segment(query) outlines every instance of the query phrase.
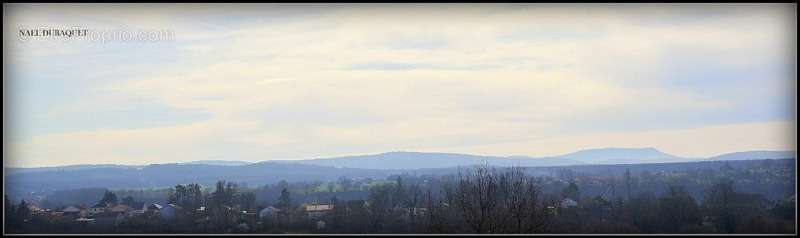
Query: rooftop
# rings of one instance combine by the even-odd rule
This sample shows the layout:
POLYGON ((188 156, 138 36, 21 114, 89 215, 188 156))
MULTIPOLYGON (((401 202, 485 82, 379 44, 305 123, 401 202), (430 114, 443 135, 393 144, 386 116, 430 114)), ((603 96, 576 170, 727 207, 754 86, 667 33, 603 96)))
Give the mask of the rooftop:
POLYGON ((305 208, 306 211, 328 211, 333 209, 334 205, 330 204, 330 205, 323 204, 321 205, 307 205, 305 208))

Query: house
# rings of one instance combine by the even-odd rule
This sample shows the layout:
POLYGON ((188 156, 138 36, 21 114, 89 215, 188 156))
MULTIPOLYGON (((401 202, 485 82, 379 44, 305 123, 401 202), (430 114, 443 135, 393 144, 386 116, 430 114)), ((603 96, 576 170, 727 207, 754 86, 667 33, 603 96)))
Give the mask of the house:
POLYGON ((410 208, 394 207, 394 211, 404 215, 402 216, 407 219, 408 218, 412 216, 423 216, 427 213, 427 208, 414 207, 410 208))
POLYGON ((80 208, 76 206, 68 206, 62 210, 63 215, 66 216, 80 216, 83 210, 80 208))
POLYGON ((428 209, 426 208, 422 208, 416 207, 418 208, 411 208, 410 211, 411 215, 418 216, 423 216, 427 214, 428 209))
POLYGON ((120 214, 124 215, 129 213, 130 212, 134 209, 127 205, 120 204, 115 206, 114 206, 107 209, 107 213, 108 212, 115 214, 120 214))
POLYGON ((126 214, 129 216, 137 216, 145 214, 145 211, 143 210, 133 210, 126 214))
POLYGON ((157 203, 150 203, 152 204, 148 204, 145 206, 145 210, 160 210, 164 207, 163 206, 157 203))
POLYGON ((146 210, 146 203, 142 202, 134 202, 129 204, 125 204, 132 208, 132 210, 146 210))
POLYGON ((75 222, 82 223, 94 223, 95 221, 95 219, 91 218, 78 218, 74 220, 75 222))
POLYGON ((261 209, 258 213, 258 217, 261 219, 276 219, 280 210, 272 206, 268 206, 268 207, 261 209))
POLYGON ((93 214, 97 214, 105 212, 107 207, 108 207, 108 204, 104 203, 98 203, 90 208, 90 213, 93 214))
POLYGON ((40 214, 45 212, 45 210, 33 204, 28 204, 27 207, 32 214, 40 214))
POLYGON ((130 216, 135 216, 144 214, 146 210, 146 204, 143 202, 137 202, 128 204, 127 205, 132 209, 126 213, 130 216))
POLYGON ((577 207, 577 203, 575 200, 568 198, 564 198, 561 202, 561 207, 564 208, 572 208, 577 207))
POLYGON ((319 205, 307 205, 305 206, 305 210, 309 217, 309 218, 314 219, 318 219, 325 215, 331 211, 333 210, 334 206, 333 204, 321 204, 319 205))
POLYGON ((558 215, 558 209, 554 206, 547 206, 547 209, 546 209, 549 215, 553 215, 554 216, 558 215))
POLYGON ((401 214, 402 214, 402 218, 405 220, 414 219, 415 217, 419 217, 424 216, 427 214, 427 208, 414 207, 410 208, 403 208, 398 207, 394 209, 396 210, 395 211, 401 214))
POLYGON ((155 203, 151 203, 149 204, 145 204, 144 206, 143 213, 150 213, 150 214, 154 213, 158 213, 163 207, 162 205, 155 203))

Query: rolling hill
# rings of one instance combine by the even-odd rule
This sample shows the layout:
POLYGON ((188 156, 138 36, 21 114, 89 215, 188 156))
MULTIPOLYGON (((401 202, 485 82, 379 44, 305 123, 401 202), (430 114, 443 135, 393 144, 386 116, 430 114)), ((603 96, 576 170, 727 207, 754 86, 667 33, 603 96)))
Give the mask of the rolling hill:
POLYGON ((567 165, 584 164, 581 162, 563 158, 538 158, 523 156, 502 157, 447 153, 407 152, 391 152, 379 154, 371 155, 350 156, 330 158, 305 160, 287 160, 273 161, 278 163, 297 164, 302 164, 348 168, 379 169, 412 169, 435 168, 442 168, 462 166, 486 164, 494 166, 522 166, 526 167, 547 166, 567 165))
POLYGON ((692 158, 684 158, 662 152, 654 148, 601 148, 599 149, 591 149, 583 150, 559 156, 558 157, 570 159, 582 162, 588 164, 622 164, 645 163, 681 162, 693 161, 698 159, 692 158))
POLYGON ((229 180, 255 185, 275 183, 281 180, 294 181, 321 181, 332 180, 342 177, 383 178, 389 175, 404 173, 451 173, 461 167, 485 164, 491 166, 505 167, 516 166, 547 169, 561 167, 626 164, 662 164, 667 163, 736 160, 752 160, 794 158, 796 154, 792 151, 754 151, 731 153, 703 159, 684 158, 664 153, 652 148, 607 148, 585 150, 554 157, 540 157, 515 156, 505 157, 446 153, 394 152, 371 155, 351 156, 306 160, 285 160, 254 163, 239 161, 201 161, 140 166, 104 164, 98 165, 78 165, 36 168, 5 168, 6 191, 12 193, 44 192, 65 189, 96 187, 121 188, 147 188, 173 186, 180 183, 200 183, 206 185, 212 184, 218 180, 229 180))
POLYGON ((709 160, 741 160, 764 159, 774 159, 793 158, 797 155, 795 151, 771 151, 761 150, 759 151, 751 151, 730 153, 716 156, 709 158, 709 160))

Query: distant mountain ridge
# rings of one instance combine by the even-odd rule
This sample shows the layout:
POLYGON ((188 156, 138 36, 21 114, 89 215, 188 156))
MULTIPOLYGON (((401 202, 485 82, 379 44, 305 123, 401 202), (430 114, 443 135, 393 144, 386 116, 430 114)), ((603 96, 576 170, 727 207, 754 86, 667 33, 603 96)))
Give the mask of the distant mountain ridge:
MULTIPOLYGON (((78 165, 55 166, 41 167, 12 167, 6 168, 9 173, 30 172, 59 171, 72 171, 93 169, 102 168, 113 168, 136 169, 140 169, 149 165, 128 165, 106 164, 80 164, 78 165)), ((210 165, 233 166, 252 164, 252 162, 240 161, 212 160, 200 160, 196 161, 172 163, 170 164, 201 165, 210 165)))
MULTIPOLYGON (((300 160, 273 160, 261 162, 214 160, 203 160, 167 164, 190 165, 213 165, 237 167, 263 163, 311 165, 341 168, 372 169, 417 169, 444 168, 485 164, 492 166, 513 166, 532 167, 578 165, 603 164, 626 164, 649 163, 684 162, 711 160, 769 159, 790 158, 795 157, 795 151, 769 151, 763 150, 728 153, 708 158, 686 158, 665 153, 654 148, 619 148, 612 147, 581 150, 563 155, 548 157, 508 156, 507 157, 433 152, 410 152, 400 151, 375 154, 300 160)), ((147 165, 128 165, 98 164, 96 165, 77 165, 31 168, 5 168, 8 173, 55 171, 69 171, 102 168, 134 168, 139 169, 147 167, 147 165)))
MULTIPOLYGON (((328 166, 266 162, 237 166, 190 164, 156 164, 138 168, 122 168, 106 167, 78 170, 59 170, 13 173, 4 175, 6 193, 12 196, 37 196, 61 190, 85 188, 138 189, 167 188, 176 184, 197 183, 207 187, 220 180, 233 181, 250 187, 276 183, 282 180, 293 182, 335 181, 342 177, 361 179, 369 178, 382 179, 390 175, 411 174, 447 175, 456 173, 473 166, 463 166, 444 168, 416 169, 376 169, 336 168, 328 166)), ((700 168, 719 169, 724 164, 730 162, 734 167, 744 164, 763 163, 762 160, 745 160, 727 161, 702 160, 689 162, 663 163, 589 165, 584 164, 578 165, 527 167, 524 169, 537 176, 551 176, 557 171, 564 169, 577 171, 622 174, 626 168, 646 170, 652 172, 689 168, 696 169, 700 168)), ((796 159, 776 159, 777 163, 793 167, 796 159)))
POLYGON ((759 150, 756 151, 750 151, 729 153, 716 156, 709 158, 709 160, 738 160, 761 159, 775 159, 792 158, 796 156, 796 151, 779 151, 759 150))
POLYGON ((284 164, 269 162, 262 162, 236 166, 195 164, 154 164, 142 167, 132 168, 103 167, 99 168, 76 170, 55 170, 11 173, 5 175, 6 185, 7 192, 16 193, 25 193, 33 191, 51 191, 65 189, 92 187, 123 188, 149 188, 171 186, 188 183, 212 184, 219 180, 233 180, 253 185, 273 183, 283 180, 291 182, 296 181, 334 180, 342 176, 351 175, 356 175, 364 177, 381 178, 397 172, 396 170, 376 170, 349 168, 336 168, 324 166, 293 164, 284 164))
MULTIPOLYGON (((406 173, 426 173, 437 174, 458 172, 461 168, 484 164, 497 167, 520 166, 552 172, 554 167, 566 168, 570 167, 605 166, 609 168, 625 162, 631 165, 649 164, 650 167, 669 166, 677 163, 664 161, 664 160, 685 158, 674 157, 651 148, 628 149, 620 148, 607 148, 580 151, 559 157, 543 157, 539 158, 523 156, 501 157, 446 153, 404 152, 392 152, 372 155, 348 156, 323 159, 292 161, 268 161, 255 163, 228 161, 201 161, 178 163, 154 164, 143 166, 101 164, 97 165, 78 165, 37 168, 5 168, 5 175, 7 192, 15 194, 29 194, 33 192, 45 192, 66 189, 93 187, 122 188, 154 188, 186 183, 212 184, 218 180, 229 180, 254 185, 275 183, 281 180, 291 181, 333 181, 343 176, 366 178, 384 178, 388 175, 406 173), (626 152, 634 154, 629 156, 626 152)), ((698 164, 735 160, 739 163, 749 160, 795 158, 793 151, 751 151, 733 153, 707 158, 684 161, 698 164)))
POLYGON ((341 168, 387 169, 410 169, 433 168, 442 168, 475 165, 485 164, 495 166, 522 166, 526 167, 547 166, 570 165, 582 164, 582 162, 569 159, 559 158, 538 158, 517 156, 511 157, 485 156, 464 154, 429 152, 390 152, 378 154, 370 155, 349 156, 330 158, 303 160, 285 160, 271 161, 278 163, 287 163, 326 166, 341 168))
POLYGON ((5 171, 10 174, 17 173, 37 172, 60 171, 73 171, 94 169, 101 168, 140 168, 145 166, 143 165, 128 165, 106 164, 80 164, 78 165, 55 166, 43 167, 30 167, 32 168, 24 167, 11 167, 5 168, 5 171))
POLYGON ((571 159, 583 162, 589 164, 621 164, 644 163, 682 162, 697 160, 697 158, 686 158, 673 155, 662 152, 654 148, 616 148, 613 147, 609 148, 603 148, 583 150, 559 156, 558 157, 571 159))
POLYGON ((211 165, 232 166, 238 166, 252 164, 252 162, 242 161, 237 161, 217 160, 198 160, 200 161, 195 161, 179 163, 180 164, 196 164, 211 165))

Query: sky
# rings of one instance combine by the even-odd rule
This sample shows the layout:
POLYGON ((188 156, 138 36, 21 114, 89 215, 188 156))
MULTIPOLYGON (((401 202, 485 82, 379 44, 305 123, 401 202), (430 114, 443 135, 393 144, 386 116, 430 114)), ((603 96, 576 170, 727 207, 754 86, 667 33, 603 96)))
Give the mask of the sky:
POLYGON ((150 164, 214 159, 253 161, 304 159, 398 151, 421 151, 497 155, 552 156, 590 148, 617 147, 652 147, 678 156, 703 157, 745 150, 796 150, 796 4, 240 4, 5 4, 3 15, 3 86, 8 108, 4 111, 4 166, 32 167, 77 164, 150 164), (19 29, 88 29, 90 36, 71 39, 19 36, 19 29), (131 39, 113 38, 109 32, 143 33, 151 38, 131 39))

